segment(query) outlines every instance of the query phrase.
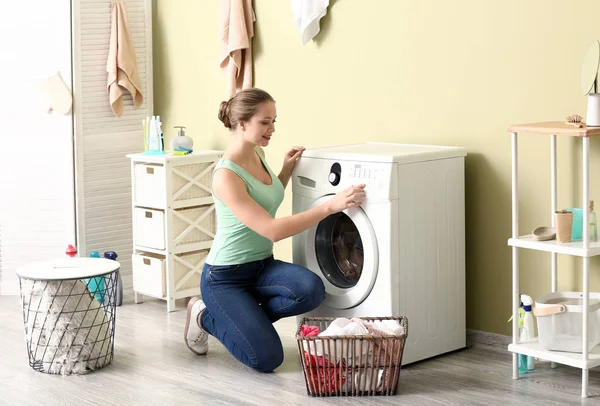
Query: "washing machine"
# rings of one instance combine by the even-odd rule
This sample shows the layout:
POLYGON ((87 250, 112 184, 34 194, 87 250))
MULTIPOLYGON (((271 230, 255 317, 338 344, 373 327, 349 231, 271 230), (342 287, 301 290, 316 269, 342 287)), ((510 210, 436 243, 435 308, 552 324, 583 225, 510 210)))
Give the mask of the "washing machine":
POLYGON ((403 365, 466 347, 465 258, 464 148, 454 147, 383 143, 364 143, 359 144, 307 149, 297 163, 292 176, 293 212, 299 213, 326 202, 338 192, 352 185, 366 183, 366 198, 360 207, 352 208, 330 216, 306 231, 293 237, 293 261, 319 275, 326 287, 326 298, 320 307, 297 318, 299 323, 303 317, 366 317, 407 316, 409 331, 403 357, 403 365))

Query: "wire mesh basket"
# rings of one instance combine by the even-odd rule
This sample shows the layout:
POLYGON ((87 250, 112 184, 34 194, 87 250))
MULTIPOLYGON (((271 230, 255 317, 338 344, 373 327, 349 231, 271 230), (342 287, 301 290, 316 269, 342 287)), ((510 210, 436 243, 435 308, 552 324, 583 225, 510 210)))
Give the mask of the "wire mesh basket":
MULTIPOLYGON (((544 296, 536 301, 536 306, 534 310, 538 328, 539 343, 545 350, 583 353, 583 317, 584 309, 582 292, 554 292, 544 296)), ((594 349, 600 342, 600 293, 590 291, 589 296, 588 340, 590 350, 594 349)))
POLYGON ((109 364, 113 360, 117 286, 118 271, 112 271, 105 274, 85 279, 51 280, 36 280, 20 277, 20 289, 24 324, 29 364, 34 370, 45 373, 66 375, 87 373, 101 368, 109 364))
POLYGON ((302 334, 303 326, 316 326, 322 333, 336 318, 318 317, 304 318, 296 334, 297 343, 308 395, 315 397, 396 395, 403 353, 408 330, 408 321, 406 317, 359 318, 363 321, 370 322, 389 320, 396 321, 402 327, 403 333, 398 335, 368 335, 322 336, 318 335, 308 336, 302 334))

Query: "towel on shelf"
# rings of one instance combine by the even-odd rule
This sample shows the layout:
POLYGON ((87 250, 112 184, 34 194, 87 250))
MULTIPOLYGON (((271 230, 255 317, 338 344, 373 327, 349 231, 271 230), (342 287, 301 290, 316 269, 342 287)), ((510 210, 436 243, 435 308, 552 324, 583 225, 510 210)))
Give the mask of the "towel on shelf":
POLYGON ((111 7, 111 31, 109 52, 106 69, 108 73, 107 86, 107 90, 109 94, 109 100, 112 111, 118 117, 122 115, 123 111, 123 89, 127 90, 132 96, 134 106, 138 108, 142 105, 143 99, 141 84, 138 74, 137 64, 134 47, 128 27, 124 6, 121 0, 112 0, 111 7))
POLYGON ((233 96, 240 90, 252 87, 252 39, 254 35, 254 30, 253 25, 256 20, 252 5, 252 0, 220 0, 220 9, 221 21, 219 27, 219 32, 222 43, 222 55, 220 66, 226 75, 226 93, 228 99, 233 96))
POLYGON ((320 19, 326 15, 329 4, 329 0, 291 0, 292 10, 294 14, 294 22, 296 29, 300 32, 303 45, 307 43, 319 33, 320 29, 320 19))

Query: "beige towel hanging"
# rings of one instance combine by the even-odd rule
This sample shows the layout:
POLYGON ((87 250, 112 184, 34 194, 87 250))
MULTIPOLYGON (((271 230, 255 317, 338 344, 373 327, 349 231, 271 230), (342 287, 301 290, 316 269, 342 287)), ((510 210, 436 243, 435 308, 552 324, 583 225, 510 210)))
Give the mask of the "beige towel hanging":
POLYGON ((251 42, 254 35, 254 30, 253 25, 256 20, 254 12, 252 8, 252 0, 220 0, 220 6, 221 22, 219 27, 222 44, 222 57, 220 65, 226 76, 226 94, 228 98, 233 96, 240 90, 252 87, 252 51, 251 42))
POLYGON ((111 32, 109 53, 106 70, 108 73, 107 88, 109 95, 109 100, 113 113, 118 117, 122 115, 123 109, 123 102, 122 98, 125 88, 132 96, 134 106, 138 108, 142 105, 143 99, 140 80, 137 69, 137 63, 134 48, 128 26, 124 6, 121 0, 113 0, 111 6, 111 32))

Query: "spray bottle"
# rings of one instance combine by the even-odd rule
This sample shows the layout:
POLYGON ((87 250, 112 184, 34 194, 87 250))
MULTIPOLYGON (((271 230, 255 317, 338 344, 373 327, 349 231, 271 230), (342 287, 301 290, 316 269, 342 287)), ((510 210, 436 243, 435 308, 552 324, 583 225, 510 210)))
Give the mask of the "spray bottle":
MULTIPOLYGON (((520 296, 524 311, 523 318, 523 325, 520 336, 520 341, 530 341, 534 340, 535 336, 534 323, 534 317, 532 311, 532 307, 533 301, 531 297, 522 293, 520 296)), ((529 356, 527 358, 527 370, 535 370, 535 365, 533 357, 529 356)))
MULTIPOLYGON (((523 340, 524 325, 524 321, 525 311, 523 307, 523 303, 521 301, 517 316, 518 323, 518 327, 519 343, 523 340)), ((519 374, 528 374, 527 362, 527 356, 523 354, 518 354, 518 368, 519 374)), ((513 316, 511 316, 508 320, 508 322, 512 322, 513 316)))

